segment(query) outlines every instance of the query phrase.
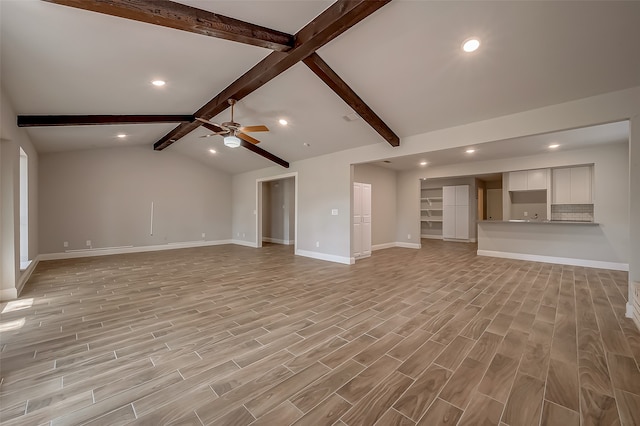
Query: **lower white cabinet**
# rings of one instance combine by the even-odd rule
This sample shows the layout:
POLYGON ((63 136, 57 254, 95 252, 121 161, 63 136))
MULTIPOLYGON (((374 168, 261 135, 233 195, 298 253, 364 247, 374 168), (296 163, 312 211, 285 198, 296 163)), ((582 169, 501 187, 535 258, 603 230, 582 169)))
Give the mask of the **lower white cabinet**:
POLYGON ((469 185, 458 185, 456 186, 447 186, 443 187, 443 239, 469 240, 469 185))

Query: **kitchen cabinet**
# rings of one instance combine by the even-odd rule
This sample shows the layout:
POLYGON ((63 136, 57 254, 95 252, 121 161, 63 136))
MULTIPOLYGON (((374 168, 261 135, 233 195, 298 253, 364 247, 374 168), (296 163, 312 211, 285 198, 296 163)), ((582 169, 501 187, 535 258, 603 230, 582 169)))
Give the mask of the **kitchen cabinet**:
POLYGON ((454 186, 443 186, 443 238, 457 240, 469 240, 469 185, 458 185, 454 186))
POLYGON ((552 169, 552 204, 592 204, 592 170, 591 166, 581 166, 577 167, 552 169))
POLYGON ((548 169, 536 169, 532 170, 528 170, 511 172, 508 174, 509 178, 508 191, 546 190, 547 188, 548 169))

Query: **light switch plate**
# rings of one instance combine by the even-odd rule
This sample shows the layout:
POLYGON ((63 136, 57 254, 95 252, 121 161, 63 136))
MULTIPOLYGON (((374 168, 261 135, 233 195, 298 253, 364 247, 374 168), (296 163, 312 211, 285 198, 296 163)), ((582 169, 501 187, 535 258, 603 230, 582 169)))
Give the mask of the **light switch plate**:
POLYGON ((336 215, 338 215, 338 209, 332 209, 331 212, 331 214, 335 216, 336 215))

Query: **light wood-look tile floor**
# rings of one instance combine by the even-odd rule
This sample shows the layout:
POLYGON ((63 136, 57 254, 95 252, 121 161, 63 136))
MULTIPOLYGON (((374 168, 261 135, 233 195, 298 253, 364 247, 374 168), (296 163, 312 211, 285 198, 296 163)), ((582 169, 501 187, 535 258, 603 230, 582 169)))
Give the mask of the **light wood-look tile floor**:
POLYGON ((262 249, 225 246, 58 261, 41 262, 18 301, 2 304, 0 355, 1 378, 0 400, 2 425, 124 424, 307 425, 640 425, 640 334, 632 322, 624 317, 627 273, 475 256, 476 245, 425 240, 421 250, 396 248, 379 251, 351 266, 293 256, 291 247, 270 245, 262 249))

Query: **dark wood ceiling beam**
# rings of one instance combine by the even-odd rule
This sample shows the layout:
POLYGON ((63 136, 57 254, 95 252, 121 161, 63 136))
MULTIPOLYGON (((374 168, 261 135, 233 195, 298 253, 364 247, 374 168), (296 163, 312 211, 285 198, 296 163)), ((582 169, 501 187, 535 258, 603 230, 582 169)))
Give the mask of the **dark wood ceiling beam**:
POLYGON ((128 124, 162 123, 193 122, 196 118, 192 115, 17 115, 17 127, 36 127, 59 126, 105 125, 128 124))
POLYGON ((294 37, 289 34, 214 13, 167 0, 43 0, 48 2, 123 18, 171 28, 207 36, 219 38, 266 48, 277 51, 288 51, 294 46, 294 37))
POLYGON ((346 82, 339 77, 317 53, 313 53, 302 61, 357 113, 361 117, 392 146, 399 146, 400 142, 399 138, 373 110, 352 90, 346 82))
MULTIPOLYGON (((240 77, 210 101, 197 111, 194 115, 208 120, 228 108, 227 100, 231 98, 239 100, 256 90, 297 63, 301 61, 332 40, 391 1, 392 0, 338 0, 295 35, 295 47, 286 53, 280 52, 273 52, 240 77)), ((153 145, 155 150, 162 150, 189 133, 202 124, 197 121, 189 124, 181 124, 153 145)))
POLYGON ((289 168, 289 163, 286 161, 257 146, 256 145, 241 139, 241 146, 278 164, 285 168, 289 168))

